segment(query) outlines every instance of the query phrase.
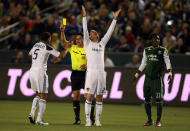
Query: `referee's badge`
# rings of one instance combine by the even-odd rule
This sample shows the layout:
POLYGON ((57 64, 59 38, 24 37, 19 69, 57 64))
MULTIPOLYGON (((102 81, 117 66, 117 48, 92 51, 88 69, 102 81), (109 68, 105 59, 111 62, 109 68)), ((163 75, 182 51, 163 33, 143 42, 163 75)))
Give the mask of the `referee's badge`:
POLYGON ((84 56, 82 56, 82 59, 85 60, 87 58, 84 56))

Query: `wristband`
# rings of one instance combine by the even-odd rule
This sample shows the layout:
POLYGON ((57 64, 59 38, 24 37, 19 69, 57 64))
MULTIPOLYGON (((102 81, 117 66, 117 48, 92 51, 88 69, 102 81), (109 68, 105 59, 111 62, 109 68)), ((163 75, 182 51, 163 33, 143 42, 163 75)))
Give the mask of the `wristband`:
POLYGON ((139 77, 139 73, 136 73, 135 76, 137 79, 139 77))

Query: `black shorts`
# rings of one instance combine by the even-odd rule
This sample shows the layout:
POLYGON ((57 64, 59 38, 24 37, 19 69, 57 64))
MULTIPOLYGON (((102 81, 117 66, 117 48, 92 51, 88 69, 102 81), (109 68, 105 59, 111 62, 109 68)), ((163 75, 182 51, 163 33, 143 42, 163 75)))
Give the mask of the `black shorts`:
POLYGON ((85 79, 86 71, 77 71, 73 70, 71 76, 71 81, 72 91, 83 89, 84 89, 85 83, 85 79))

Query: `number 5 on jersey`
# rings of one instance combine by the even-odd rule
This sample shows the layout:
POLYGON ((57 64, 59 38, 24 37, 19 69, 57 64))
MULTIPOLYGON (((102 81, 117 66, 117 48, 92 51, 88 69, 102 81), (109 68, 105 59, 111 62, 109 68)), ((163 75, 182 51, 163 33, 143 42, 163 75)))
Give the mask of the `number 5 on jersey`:
POLYGON ((33 60, 37 59, 38 55, 38 51, 41 49, 36 49, 34 52, 33 59, 32 57, 33 60))

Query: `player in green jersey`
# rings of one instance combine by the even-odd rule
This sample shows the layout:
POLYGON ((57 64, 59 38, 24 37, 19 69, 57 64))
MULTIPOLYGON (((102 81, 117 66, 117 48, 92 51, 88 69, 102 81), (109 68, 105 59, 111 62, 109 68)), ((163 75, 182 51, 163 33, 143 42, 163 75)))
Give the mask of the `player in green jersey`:
POLYGON ((136 85, 136 82, 141 72, 145 69, 145 77, 143 93, 144 93, 145 100, 144 104, 146 113, 148 117, 148 121, 143 125, 145 126, 149 126, 153 124, 153 122, 151 112, 151 98, 154 98, 156 102, 157 108, 157 114, 156 127, 160 127, 161 125, 161 120, 163 104, 164 88, 164 84, 163 80, 162 73, 164 70, 166 65, 166 68, 169 74, 168 79, 170 85, 171 85, 172 75, 172 70, 170 61, 167 49, 159 45, 160 43, 160 39, 159 35, 155 34, 151 34, 150 37, 150 43, 153 45, 144 49, 142 61, 137 73, 135 75, 133 79, 133 81, 136 85))

